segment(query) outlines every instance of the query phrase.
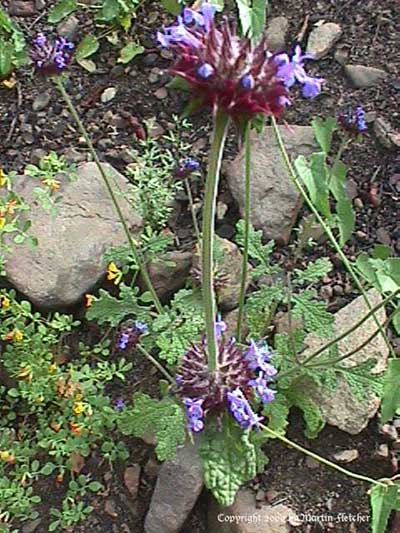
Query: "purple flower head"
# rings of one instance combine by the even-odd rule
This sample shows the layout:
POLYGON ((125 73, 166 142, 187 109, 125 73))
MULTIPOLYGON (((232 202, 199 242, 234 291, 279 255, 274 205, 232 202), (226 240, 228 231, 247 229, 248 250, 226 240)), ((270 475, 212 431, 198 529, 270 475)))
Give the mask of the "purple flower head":
POLYGON ((339 122, 345 130, 354 135, 362 134, 366 132, 368 128, 365 119, 365 112, 362 106, 357 106, 354 112, 353 107, 349 106, 346 111, 341 112, 338 117, 339 122))
POLYGON ((302 54, 301 48, 298 44, 291 59, 288 54, 282 53, 275 56, 274 59, 278 67, 277 77, 281 79, 286 87, 289 88, 293 86, 296 82, 296 81, 302 85, 302 93, 305 98, 313 98, 320 94, 323 81, 325 81, 321 78, 315 78, 308 76, 304 68, 304 62, 305 60, 314 58, 313 54, 302 54))
POLYGON ((197 70, 197 74, 202 78, 206 80, 212 76, 213 76, 215 71, 213 66, 208 63, 203 63, 197 70))
POLYGON ((264 418, 257 415, 252 409, 248 401, 241 390, 237 387, 234 391, 228 392, 227 397, 231 413, 243 429, 252 429, 254 426, 257 430, 259 427, 259 422, 264 418))
POLYGON ((245 358, 248 363, 249 368, 252 370, 256 370, 260 369, 264 371, 267 375, 271 377, 276 374, 277 370, 268 363, 272 355, 267 344, 266 343, 258 344, 251 339, 250 345, 245 355, 245 358))
POLYGON ((147 326, 144 322, 136 321, 135 324, 135 328, 136 332, 142 335, 148 332, 148 328, 147 326))
POLYGON ((124 327, 120 333, 118 338, 117 345, 120 350, 126 350, 127 348, 131 349, 137 345, 140 339, 141 335, 147 333, 148 329, 147 325, 144 322, 136 321, 133 326, 129 327, 124 327))
POLYGON ((127 347, 129 343, 130 336, 128 332, 122 332, 119 338, 118 343, 118 348, 121 350, 125 350, 127 347))
POLYGON ((200 167, 200 163, 196 159, 190 158, 186 158, 178 165, 175 171, 175 176, 179 178, 184 178, 188 176, 193 172, 199 169, 200 167))
POLYGON ((201 431, 204 427, 204 423, 202 419, 204 416, 204 411, 202 407, 203 401, 205 400, 201 398, 197 399, 187 398, 183 398, 183 402, 185 406, 186 410, 186 414, 188 419, 188 429, 193 432, 197 432, 201 431))
POLYGON ((227 328, 227 326, 225 322, 221 319, 221 315, 219 314, 218 313, 217 319, 215 323, 215 330, 217 339, 218 339, 226 332, 227 328))
POLYGON ((115 401, 115 405, 117 410, 122 411, 125 406, 125 404, 124 400, 120 398, 115 401))
POLYGON ((52 44, 43 33, 39 33, 34 40, 31 52, 31 57, 35 66, 35 70, 44 75, 55 75, 61 73, 69 64, 72 58, 72 52, 74 48, 74 44, 63 37, 57 38, 52 44))
POLYGON ((258 377, 253 379, 249 381, 249 386, 253 387, 261 400, 264 404, 269 403, 275 398, 276 391, 268 387, 267 382, 262 372, 258 372, 258 377))

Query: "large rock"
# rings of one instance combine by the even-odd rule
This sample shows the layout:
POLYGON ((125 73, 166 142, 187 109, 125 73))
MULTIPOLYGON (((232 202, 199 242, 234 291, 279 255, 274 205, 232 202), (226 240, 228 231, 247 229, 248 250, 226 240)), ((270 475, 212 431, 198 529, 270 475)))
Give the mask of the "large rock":
POLYGON ((284 49, 286 44, 286 38, 289 26, 289 22, 287 18, 282 16, 271 18, 268 22, 265 35, 269 50, 274 51, 279 51, 284 49))
POLYGON ((342 33, 341 27, 335 23, 324 23, 312 30, 308 40, 306 52, 313 54, 315 59, 320 59, 329 53, 330 50, 340 37, 342 33))
MULTIPOLYGON (((251 166, 252 170, 251 177, 251 222, 256 229, 262 229, 265 238, 287 243, 301 205, 300 197, 288 174, 275 138, 272 127, 265 127, 261 136, 253 132, 252 137, 251 166)), ((287 126, 280 128, 283 139, 288 152, 294 161, 299 154, 308 155, 317 150, 312 128, 308 126, 287 126)), ((242 149, 233 162, 227 166, 227 178, 232 194, 239 205, 242 218, 244 213, 244 149, 242 149)))
POLYGON ((171 251, 166 253, 164 257, 159 261, 150 263, 148 269, 151 281, 158 296, 163 300, 171 296, 185 285, 187 278, 189 275, 192 263, 192 253, 183 251, 171 251))
POLYGON ((284 505, 262 505, 256 508, 255 495, 247 489, 242 489, 237 494, 234 503, 228 507, 222 507, 212 498, 209 508, 208 519, 208 533, 288 533, 291 529, 288 521, 296 515, 290 508, 284 505))
MULTIPOLYGON (((320 408, 326 423, 336 427, 350 434, 358 434, 367 426, 368 422, 376 413, 380 404, 379 398, 370 392, 367 401, 361 401, 354 395, 345 379, 339 377, 336 389, 330 391, 326 387, 321 390, 311 385, 307 390, 307 394, 313 399, 320 408)), ((388 356, 388 349, 382 336, 378 334, 365 346, 349 358, 340 363, 347 367, 355 366, 373 357, 377 362, 372 372, 378 375, 385 370, 388 356)), ((335 334, 339 335, 346 331, 358 322, 369 310, 361 295, 335 314, 335 334)), ((352 333, 339 342, 339 356, 349 352, 366 342, 378 329, 375 320, 371 317, 352 333)), ((308 335, 304 342, 308 347, 301 357, 305 358, 327 342, 313 335, 308 335)), ((370 303, 374 307, 382 301, 381 296, 374 288, 367 293, 370 303)), ((380 324, 384 324, 386 317, 385 309, 381 307, 376 314, 380 324)))
MULTIPOLYGON (((31 207, 25 216, 33 222, 29 233, 38 239, 39 245, 33 249, 26 245, 12 245, 11 255, 7 256, 6 272, 8 280, 38 306, 48 308, 61 308, 75 303, 99 281, 104 275, 107 264, 103 257, 105 251, 112 246, 117 246, 126 242, 126 237, 114 207, 95 163, 85 163, 77 169, 78 180, 73 182, 63 179, 60 190, 62 197, 57 215, 53 216, 42 208, 39 204, 33 190, 37 184, 32 177, 21 176, 15 180, 16 190, 31 207)), ((118 201, 130 229, 135 235, 140 229, 143 221, 124 197, 127 192, 127 180, 109 164, 102 164, 114 184, 114 188, 118 192, 118 201)))
POLYGON ((145 521, 144 528, 144 533, 178 533, 183 525, 199 496, 203 486, 203 477, 202 462, 197 451, 197 447, 189 443, 178 449, 176 457, 170 461, 166 461, 161 467, 145 521))

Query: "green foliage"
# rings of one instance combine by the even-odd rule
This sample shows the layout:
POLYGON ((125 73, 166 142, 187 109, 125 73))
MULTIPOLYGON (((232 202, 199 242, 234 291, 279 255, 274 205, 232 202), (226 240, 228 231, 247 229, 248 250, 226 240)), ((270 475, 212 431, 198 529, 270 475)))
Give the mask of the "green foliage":
POLYGON ((328 258, 320 258, 313 262, 308 264, 305 270, 294 269, 294 275, 293 284, 301 284, 310 283, 318 281, 328 274, 332 270, 333 266, 331 262, 328 258))
MULTIPOLYGON (((289 422, 288 418, 290 410, 291 405, 288 399, 285 394, 278 392, 275 397, 274 401, 269 403, 264 406, 262 413, 267 418, 268 422, 268 427, 272 430, 279 434, 284 435, 289 422)), ((274 438, 270 436, 269 438, 274 438)))
POLYGON ((127 435, 131 434, 137 437, 141 437, 145 434, 154 434, 157 442, 155 450, 158 458, 161 461, 173 458, 176 453, 176 447, 184 442, 186 437, 185 433, 186 417, 182 407, 169 397, 165 397, 160 401, 152 398, 145 394, 141 393, 135 393, 133 397, 133 407, 125 410, 119 423, 119 426, 122 432, 127 435))
POLYGON ((382 375, 375 375, 370 372, 376 365, 376 360, 372 359, 368 359, 368 360, 355 366, 347 366, 349 367, 335 365, 334 370, 346 380, 353 394, 361 401, 367 401, 369 396, 371 393, 380 398, 382 396, 384 379, 382 375))
POLYGON ((181 358, 192 342, 199 340, 204 329, 204 320, 202 303, 199 292, 195 292, 187 289, 182 289, 176 293, 169 307, 164 314, 157 316, 151 325, 151 329, 155 343, 159 350, 159 357, 164 360, 170 365, 176 364, 181 358))
POLYGON ((293 389, 288 395, 291 401, 292 405, 302 410, 305 425, 306 423, 305 432, 305 436, 310 439, 316 438, 325 425, 325 422, 322 416, 321 410, 319 408, 316 403, 309 399, 302 390, 299 394, 297 389, 293 389))
POLYGON ((8 77, 16 67, 18 68, 27 62, 26 43, 25 39, 22 33, 5 11, 5 10, 0 7, 0 80, 8 77))
POLYGON ((221 505, 227 506, 233 503, 236 493, 242 484, 256 476, 257 470, 257 458, 256 445, 251 442, 249 431, 243 431, 230 415, 224 415, 222 429, 210 423, 206 427, 202 439, 200 450, 200 454, 203 460, 204 468, 205 485, 212 493, 221 505))
POLYGON ((61 0, 51 8, 48 14, 48 21, 53 24, 60 22, 64 18, 78 9, 78 5, 76 0, 61 0))
POLYGON ((250 38, 253 42, 257 42, 260 38, 265 28, 266 18, 266 12, 268 4, 268 0, 236 0, 237 8, 238 6, 239 17, 242 33, 250 38))
POLYGON ((388 369, 384 378, 384 383, 381 408, 381 423, 383 424, 393 418, 400 406, 400 359, 390 359, 388 363, 388 369))
POLYGON ((399 484, 389 484, 385 487, 375 484, 370 490, 370 502, 372 510, 372 533, 383 533, 387 531, 388 520, 391 513, 396 507, 400 498, 399 484))
POLYGON ((348 197, 345 187, 347 170, 346 165, 336 157, 332 165, 328 164, 333 134, 337 127, 336 120, 328 117, 325 121, 321 119, 314 119, 312 124, 317 141, 322 151, 314 153, 308 158, 299 155, 294 164, 298 174, 306 187, 311 201, 319 212, 326 220, 329 225, 337 227, 339 234, 339 242, 342 247, 351 236, 355 226, 355 218, 351 201, 348 197), (330 205, 334 199, 336 213, 332 214, 330 205))
POLYGON ((315 333, 324 338, 331 336, 333 332, 333 324, 334 320, 333 315, 326 310, 326 303, 316 300, 316 291, 309 289, 297 294, 292 294, 292 313, 294 318, 301 319, 303 320, 304 326, 306 332, 315 333))
MULTIPOLYGON (((273 251, 275 245, 273 241, 271 241, 264 245, 262 242, 262 230, 255 230, 251 225, 249 235, 249 248, 248 250, 249 258, 255 261, 255 267, 252 272, 252 278, 257 279, 263 275, 271 275, 280 272, 280 268, 272 265, 270 261, 270 257, 273 251)), ((244 243, 244 220, 238 220, 236 227, 237 232, 235 238, 237 245, 243 248, 244 243)))
POLYGON ((129 316, 137 316, 142 310, 138 302, 138 296, 139 290, 137 287, 131 288, 122 283, 118 286, 120 290, 118 298, 113 296, 103 289, 99 289, 99 297, 95 298, 87 312, 87 318, 90 320, 95 320, 100 324, 108 323, 112 326, 116 326, 125 318, 129 316))

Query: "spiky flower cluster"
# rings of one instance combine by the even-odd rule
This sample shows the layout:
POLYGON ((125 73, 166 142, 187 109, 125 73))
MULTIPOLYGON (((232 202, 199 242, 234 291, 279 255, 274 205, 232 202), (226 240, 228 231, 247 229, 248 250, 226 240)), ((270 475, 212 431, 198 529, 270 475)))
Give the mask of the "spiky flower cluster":
POLYGON ((173 48, 176 52, 176 61, 170 69, 172 73, 185 79, 190 85, 197 101, 212 108, 218 107, 238 121, 246 120, 260 113, 279 116, 289 103, 288 90, 296 81, 302 84, 304 97, 314 97, 320 92, 322 79, 309 77, 304 70, 303 63, 305 59, 309 59, 310 55, 302 55, 298 49, 291 60, 287 54, 272 54, 268 51, 265 39, 254 47, 249 39, 239 37, 233 27, 225 20, 218 26, 214 22, 216 7, 205 1, 198 12, 189 8, 184 9, 182 15, 178 16, 176 24, 157 33, 157 39, 160 45, 166 48, 173 48))
POLYGON ((39 33, 34 40, 31 52, 31 57, 35 66, 35 70, 44 75, 55 75, 61 73, 69 64, 72 58, 72 52, 74 48, 74 44, 63 37, 57 38, 54 42, 50 42, 48 39, 43 33, 39 33))
POLYGON ((117 343, 118 349, 123 350, 130 349, 136 346, 139 341, 140 337, 148 331, 147 325, 141 322, 136 321, 134 325, 128 327, 124 327, 119 334, 117 343))
POLYGON ((184 356, 176 377, 178 392, 182 398, 185 406, 188 419, 188 430, 199 433, 204 427, 204 418, 210 414, 220 415, 228 409, 231 414, 244 429, 257 428, 262 417, 258 416, 253 410, 250 402, 265 403, 271 402, 274 398, 276 391, 269 387, 272 378, 276 375, 277 371, 270 363, 271 354, 266 343, 258 344, 252 341, 247 349, 240 348, 233 338, 227 340, 224 335, 227 327, 219 318, 216 323, 216 330, 218 345, 218 369, 212 373, 207 366, 206 339, 192 346, 184 356))
POLYGON ((184 159, 184 160, 180 162, 175 171, 175 176, 179 178, 185 178, 200 168, 200 163, 196 159, 190 158, 189 157, 184 159))
POLYGON ((362 106, 357 106, 354 110, 350 105, 346 111, 341 112, 338 116, 338 120, 342 127, 348 132, 354 135, 365 133, 368 129, 365 118, 365 112, 362 106))

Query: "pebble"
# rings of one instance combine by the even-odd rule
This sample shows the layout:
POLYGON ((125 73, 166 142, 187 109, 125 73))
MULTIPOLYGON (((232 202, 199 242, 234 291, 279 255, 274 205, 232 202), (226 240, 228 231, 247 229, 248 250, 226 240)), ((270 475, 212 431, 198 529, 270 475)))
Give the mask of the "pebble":
POLYGON ((394 150, 400 148, 400 132, 395 131, 391 124, 388 121, 381 117, 378 117, 374 123, 374 132, 380 144, 385 148, 390 150, 394 150))
POLYGON ((384 70, 373 67, 370 67, 362 65, 345 65, 344 69, 347 76, 356 88, 367 88, 378 84, 386 78, 387 74, 384 70))
POLYGON ((8 8, 9 14, 12 16, 29 17, 35 14, 36 10, 35 2, 27 0, 12 0, 8 8))
POLYGON ((338 462, 341 463, 349 463, 354 461, 359 458, 359 453, 357 449, 354 449, 350 450, 345 450, 338 452, 333 455, 333 459, 338 462))
POLYGON ((286 42, 286 38, 289 26, 289 23, 287 18, 283 16, 279 16, 273 18, 269 20, 266 31, 266 39, 268 46, 269 50, 276 51, 285 48, 286 42))
POLYGON ((380 459, 388 459, 390 454, 388 445, 386 444, 380 444, 377 450, 375 451, 374 456, 375 458, 380 459))
POLYGON ((32 110, 36 112, 44 110, 48 105, 50 102, 51 98, 50 94, 46 92, 42 92, 37 95, 34 100, 32 104, 32 110))
POLYGON ((117 89, 114 87, 108 87, 102 92, 101 97, 101 102, 103 103, 107 103, 112 100, 115 96, 117 92, 117 89))
POLYGON ((361 198, 358 197, 354 199, 354 206, 358 208, 358 209, 362 209, 364 208, 364 204, 361 198))
POLYGON ((43 157, 45 157, 47 154, 46 150, 39 148, 37 149, 32 150, 31 154, 30 159, 31 164, 36 165, 38 165, 43 157))
POLYGON ((387 423, 382 426, 379 430, 380 433, 385 436, 389 439, 395 442, 398 438, 398 433, 395 427, 391 424, 387 423))
POLYGON ((270 503, 273 501, 277 499, 280 494, 279 492, 273 489, 270 489, 266 491, 265 496, 266 500, 270 503))
POLYGON ((111 517, 113 518, 117 518, 118 516, 118 514, 116 510, 116 506, 114 500, 110 498, 105 501, 104 509, 107 514, 111 517))
POLYGON ((165 131, 163 127, 159 124, 157 122, 153 122, 149 128, 148 130, 148 134, 150 138, 156 138, 161 136, 164 135, 165 131))
POLYGON ((152 66, 156 63, 158 58, 158 54, 154 53, 148 53, 150 54, 145 54, 142 60, 143 65, 148 66, 152 66))
POLYGON ((124 476, 124 483, 129 492, 133 499, 137 498, 140 479, 141 468, 139 464, 134 464, 129 466, 125 469, 124 476))
POLYGON ((79 19, 72 14, 67 18, 59 23, 57 27, 57 33, 61 36, 71 41, 75 41, 79 25, 79 19))
POLYGON ((34 533, 37 529, 41 523, 42 519, 43 518, 36 518, 38 519, 28 521, 22 526, 21 533, 34 533))
POLYGON ((156 98, 160 100, 164 99, 168 97, 168 92, 166 88, 164 87, 160 87, 162 88, 157 89, 154 94, 156 98))
POLYGON ((335 44, 342 34, 342 28, 337 24, 328 22, 317 27, 312 30, 308 40, 306 52, 313 54, 316 60, 320 59, 329 53, 334 44, 335 44))
POLYGON ((67 148, 64 152, 64 156, 66 160, 69 164, 73 164, 80 163, 87 160, 87 153, 85 152, 81 152, 74 148, 67 148))
POLYGON ((355 234, 356 238, 363 242, 367 242, 368 240, 368 235, 364 232, 360 230, 357 230, 355 234))
POLYGON ((320 463, 316 460, 313 458, 309 456, 307 456, 305 462, 306 466, 311 469, 316 469, 320 467, 320 463))

